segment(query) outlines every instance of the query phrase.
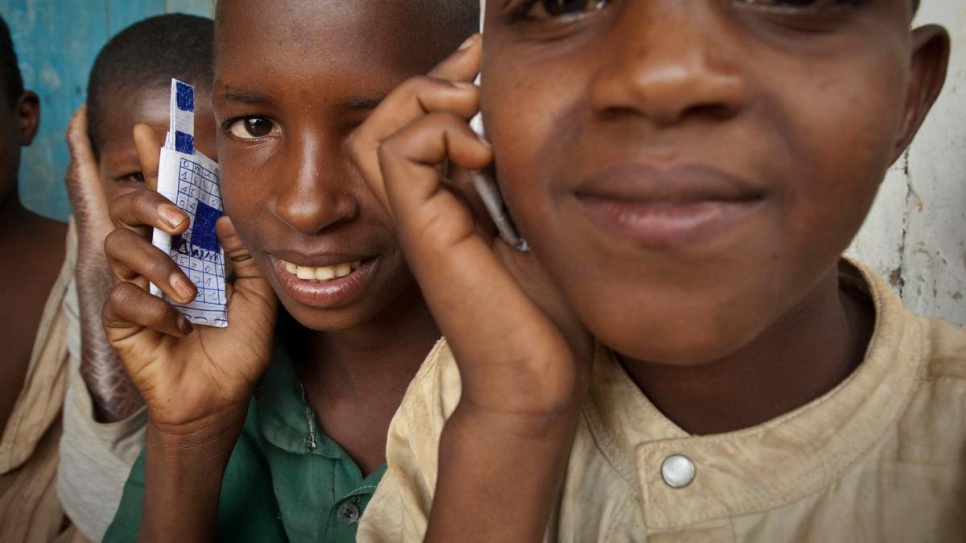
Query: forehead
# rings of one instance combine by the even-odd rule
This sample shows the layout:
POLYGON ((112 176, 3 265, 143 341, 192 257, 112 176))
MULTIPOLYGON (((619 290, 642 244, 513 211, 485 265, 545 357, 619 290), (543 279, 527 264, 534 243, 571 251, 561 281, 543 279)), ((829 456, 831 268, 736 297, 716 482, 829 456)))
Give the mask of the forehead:
POLYGON ((104 126, 97 127, 109 134, 117 129, 125 126, 130 127, 138 123, 150 123, 158 119, 167 119, 169 112, 169 89, 164 86, 154 86, 137 89, 132 94, 129 89, 113 88, 102 98, 104 102, 102 122, 104 126))
MULTIPOLYGON (((169 119, 170 88, 166 85, 139 88, 133 92, 116 88, 111 90, 105 97, 106 103, 102 110, 100 132, 103 136, 103 141, 98 145, 103 152, 110 152, 112 147, 116 146, 133 148, 131 136, 135 124, 148 124, 163 137, 167 130, 169 119)), ((196 89, 196 118, 202 117, 195 122, 211 122, 202 119, 210 119, 210 93, 206 90, 196 89)))
POLYGON ((423 72, 431 68, 444 46, 445 40, 434 37, 421 20, 427 12, 423 1, 371 0, 353 0, 349 2, 332 0, 281 0, 268 3, 255 0, 222 0, 218 6, 216 32, 216 78, 262 67, 266 75, 296 71, 311 65, 314 72, 329 70, 341 71, 355 68, 404 73, 423 72))

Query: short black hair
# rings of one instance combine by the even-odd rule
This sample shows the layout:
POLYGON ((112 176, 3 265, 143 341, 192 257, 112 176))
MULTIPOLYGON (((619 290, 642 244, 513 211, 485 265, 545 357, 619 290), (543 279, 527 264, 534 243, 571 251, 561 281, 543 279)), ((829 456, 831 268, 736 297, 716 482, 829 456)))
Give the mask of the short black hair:
POLYGON ((0 76, 2 76, 4 89, 9 105, 13 107, 24 91, 24 84, 18 62, 18 58, 13 43, 9 27, 4 19, 0 15, 0 76))
POLYGON ((89 132, 95 155, 103 138, 101 123, 106 112, 111 108, 111 101, 129 92, 149 87, 168 87, 172 77, 194 85, 197 89, 209 92, 213 84, 213 60, 214 22, 208 18, 178 13, 154 16, 133 24, 111 38, 98 54, 90 74, 87 92, 87 109, 89 132))

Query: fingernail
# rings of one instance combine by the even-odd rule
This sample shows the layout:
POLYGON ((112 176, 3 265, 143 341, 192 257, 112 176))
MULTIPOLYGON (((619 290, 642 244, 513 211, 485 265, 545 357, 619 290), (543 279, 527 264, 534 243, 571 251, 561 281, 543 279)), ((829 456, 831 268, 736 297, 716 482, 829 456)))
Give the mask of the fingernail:
POLYGON ((465 50, 469 48, 476 42, 480 35, 477 33, 472 36, 462 43, 458 50, 461 51, 465 50))
POLYGON ((184 215, 178 208, 168 205, 163 205, 160 210, 161 215, 166 224, 171 228, 177 228, 185 219, 184 215))
POLYGON ((194 293, 193 287, 189 283, 183 276, 176 274, 172 274, 170 281, 172 287, 181 299, 186 301, 191 299, 194 293))
POLYGON ((193 328, 192 324, 188 321, 186 317, 182 316, 178 319, 177 328, 185 335, 189 335, 193 332, 193 328))
POLYGON ((454 80, 453 85, 459 88, 467 89, 471 89, 476 87, 473 83, 469 82, 459 81, 455 81, 454 80))

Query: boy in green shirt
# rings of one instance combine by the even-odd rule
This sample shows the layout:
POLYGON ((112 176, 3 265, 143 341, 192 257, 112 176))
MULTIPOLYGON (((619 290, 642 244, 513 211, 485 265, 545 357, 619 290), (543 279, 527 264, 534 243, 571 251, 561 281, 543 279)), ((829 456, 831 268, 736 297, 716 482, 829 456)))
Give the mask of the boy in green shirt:
MULTIPOLYGON (((135 467, 107 541, 155 540, 352 541, 359 518, 384 469, 385 431, 413 374, 440 335, 408 270, 391 223, 346 153, 347 139, 375 107, 401 80, 429 69, 476 29, 477 2, 444 0, 284 1, 222 0, 216 12, 214 109, 218 126, 218 151, 226 215, 218 224, 220 239, 237 275, 229 293, 229 326, 224 329, 193 327, 170 305, 146 292, 150 280, 178 302, 194 297, 195 288, 171 261, 142 237, 149 225, 177 234, 186 228, 185 216, 156 193, 138 190, 112 202, 112 217, 121 227, 109 236, 105 247, 117 282, 103 314, 107 333, 149 408, 146 455, 135 467), (276 331, 277 301, 283 306, 276 331)), ((147 181, 156 176, 159 143, 151 131, 138 127, 134 135, 147 181)))

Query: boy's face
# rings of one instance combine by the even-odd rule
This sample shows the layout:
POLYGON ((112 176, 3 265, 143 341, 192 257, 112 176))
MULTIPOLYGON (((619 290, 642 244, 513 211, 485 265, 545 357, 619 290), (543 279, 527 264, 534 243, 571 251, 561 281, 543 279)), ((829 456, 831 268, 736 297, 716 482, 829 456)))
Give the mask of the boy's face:
POLYGON ((304 326, 317 330, 345 330, 373 319, 413 284, 391 221, 372 194, 347 153, 347 139, 385 95, 406 78, 429 70, 447 51, 450 44, 415 38, 405 30, 416 27, 406 3, 393 0, 357 0, 350 2, 295 0, 272 3, 270 17, 265 14, 265 4, 254 0, 224 0, 219 3, 216 32, 216 77, 214 105, 220 129, 218 143, 226 211, 288 311, 304 326))
POLYGON ((620 0, 581 2, 512 0, 491 3, 487 13, 482 96, 486 127, 496 149, 498 179, 522 232, 590 330, 606 344, 632 358, 672 364, 695 364, 719 359, 737 351, 792 312, 805 310, 819 280, 828 276, 865 217, 887 168, 905 147, 942 84, 947 46, 945 34, 935 26, 911 33, 909 0, 823 1, 620 0))
MULTIPOLYGON (((125 97, 108 97, 110 108, 103 108, 102 122, 104 126, 100 133, 105 135, 98 147, 98 164, 101 182, 109 201, 124 193, 135 189, 143 185, 144 180, 132 137, 135 124, 147 124, 153 128, 159 139, 163 142, 169 128, 169 115, 170 87, 166 86, 141 88, 131 96, 125 89, 125 97)), ((215 159, 215 124, 210 94, 196 87, 195 136, 195 147, 207 156, 215 159)))

